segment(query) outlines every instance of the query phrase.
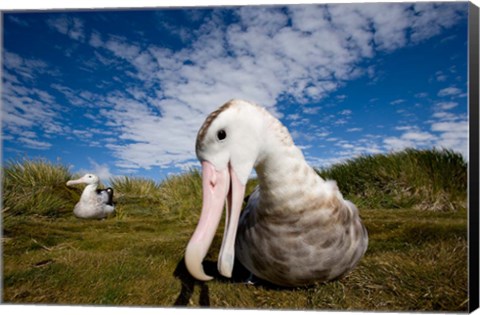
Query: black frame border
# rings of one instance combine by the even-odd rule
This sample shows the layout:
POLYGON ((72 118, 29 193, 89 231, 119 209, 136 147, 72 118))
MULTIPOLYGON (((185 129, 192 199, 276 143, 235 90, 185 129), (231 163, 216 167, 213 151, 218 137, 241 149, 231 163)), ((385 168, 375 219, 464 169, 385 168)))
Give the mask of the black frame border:
POLYGON ((470 2, 469 7, 468 28, 469 32, 468 36, 469 40, 469 104, 469 160, 468 164, 469 188, 469 242, 468 246, 469 262, 469 312, 472 312, 479 307, 479 214, 479 7, 470 2))

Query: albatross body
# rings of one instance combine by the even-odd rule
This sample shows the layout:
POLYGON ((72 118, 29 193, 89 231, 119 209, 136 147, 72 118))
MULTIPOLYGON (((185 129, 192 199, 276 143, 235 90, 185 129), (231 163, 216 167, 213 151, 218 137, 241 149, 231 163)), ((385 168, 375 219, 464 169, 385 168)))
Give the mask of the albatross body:
POLYGON ((76 217, 87 219, 101 219, 106 217, 114 211, 113 198, 113 188, 102 189, 98 189, 99 179, 95 174, 87 174, 76 180, 70 180, 65 184, 68 186, 79 184, 87 184, 83 191, 79 201, 74 208, 74 213, 76 217))
POLYGON ((253 104, 239 100, 232 100, 208 116, 197 136, 196 153, 202 164, 203 202, 201 215, 196 229, 187 245, 185 260, 187 268, 194 277, 200 280, 211 280, 204 272, 202 262, 211 244, 226 200, 226 215, 225 230, 218 262, 218 269, 223 276, 231 277, 235 256, 254 276, 282 286, 302 286, 337 279, 352 270, 366 251, 368 243, 367 231, 362 223, 357 209, 351 202, 344 200, 335 182, 322 179, 306 162, 302 153, 295 145, 287 129, 275 118, 264 109, 253 104), (259 184, 249 198, 245 209, 241 212, 246 183, 253 167, 256 171, 259 184))

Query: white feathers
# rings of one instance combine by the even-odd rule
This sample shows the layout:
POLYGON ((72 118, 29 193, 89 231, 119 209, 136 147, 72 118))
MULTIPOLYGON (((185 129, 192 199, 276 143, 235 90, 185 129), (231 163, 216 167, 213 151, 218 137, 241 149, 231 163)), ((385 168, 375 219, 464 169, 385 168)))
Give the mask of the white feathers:
POLYGON ((74 208, 74 213, 76 217, 87 219, 98 219, 105 218, 114 211, 113 200, 113 189, 109 188, 100 190, 97 189, 99 182, 99 178, 93 174, 87 174, 76 180, 71 180, 66 183, 67 186, 82 184, 87 184, 83 191, 79 201, 74 208))

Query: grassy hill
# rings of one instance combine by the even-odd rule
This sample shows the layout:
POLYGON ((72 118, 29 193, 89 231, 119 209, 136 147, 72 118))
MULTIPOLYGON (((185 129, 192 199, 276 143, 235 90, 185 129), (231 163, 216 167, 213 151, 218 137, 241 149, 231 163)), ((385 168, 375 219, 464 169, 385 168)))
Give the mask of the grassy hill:
POLYGON ((420 210, 443 211, 454 211, 460 208, 466 208, 467 192, 467 165, 463 158, 460 154, 446 150, 439 151, 435 150, 418 150, 408 149, 401 152, 386 155, 380 154, 360 157, 318 172, 322 178, 336 179, 341 192, 360 207, 369 208, 412 208, 420 210))
MULTIPOLYGON (((82 189, 66 187, 64 183, 73 177, 66 167, 37 160, 7 163, 2 169, 3 203, 2 213, 3 235, 3 303, 14 303, 152 306, 170 307, 179 306, 208 306, 217 308, 302 309, 396 310, 401 311, 423 310, 466 311, 468 303, 467 286, 467 167, 461 156, 449 151, 424 151, 408 150, 399 153, 361 157, 317 172, 323 177, 336 180, 344 196, 357 204, 370 236, 369 249, 359 265, 343 280, 303 288, 283 289, 263 282, 253 286, 242 283, 246 272, 236 264, 233 280, 223 278, 214 270, 223 231, 219 229, 204 264, 207 271, 216 277, 213 281, 202 283, 191 278, 184 267, 183 258, 185 247, 197 223, 201 206, 201 176, 195 169, 159 183, 146 178, 124 177, 112 179, 110 184, 115 188, 116 216, 100 221, 79 220, 73 216, 72 210, 82 189)), ((253 179, 246 190, 251 191, 256 183, 253 179)))

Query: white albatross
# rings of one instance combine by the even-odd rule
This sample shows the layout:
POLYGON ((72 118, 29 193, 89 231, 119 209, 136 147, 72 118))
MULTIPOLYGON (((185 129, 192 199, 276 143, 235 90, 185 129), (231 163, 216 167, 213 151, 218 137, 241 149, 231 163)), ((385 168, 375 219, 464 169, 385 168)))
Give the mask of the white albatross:
POLYGON ((87 184, 83 191, 79 201, 74 208, 74 213, 76 217, 87 219, 101 219, 106 217, 114 211, 113 198, 113 188, 102 189, 98 189, 99 179, 95 174, 87 174, 76 180, 71 180, 66 183, 67 187, 78 184, 87 184))
POLYGON ((322 179, 306 162, 300 149, 296 147, 287 129, 263 108, 242 100, 232 100, 209 115, 197 135, 196 152, 202 166, 203 204, 199 221, 185 251, 185 264, 191 275, 199 280, 207 281, 213 278, 205 274, 202 263, 212 242, 226 201, 226 218, 224 234, 218 260, 218 268, 221 275, 231 277, 235 257, 254 275, 277 285, 290 287, 308 285, 340 278, 354 268, 366 251, 368 244, 368 236, 357 209, 351 202, 344 200, 335 182, 322 179), (248 177, 255 167, 259 184, 251 195, 242 214, 241 209, 248 177))

